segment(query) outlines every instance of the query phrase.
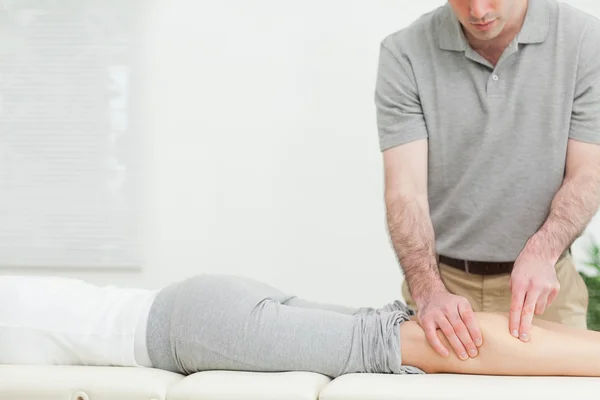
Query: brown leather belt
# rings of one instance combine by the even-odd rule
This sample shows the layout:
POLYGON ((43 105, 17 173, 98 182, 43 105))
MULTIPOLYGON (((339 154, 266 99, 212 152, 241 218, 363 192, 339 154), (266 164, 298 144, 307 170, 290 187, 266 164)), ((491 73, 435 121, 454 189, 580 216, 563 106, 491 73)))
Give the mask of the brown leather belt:
POLYGON ((484 275, 494 275, 507 274, 511 272, 514 264, 514 262, 494 262, 472 261, 456 259, 440 255, 438 256, 439 262, 471 274, 484 275))

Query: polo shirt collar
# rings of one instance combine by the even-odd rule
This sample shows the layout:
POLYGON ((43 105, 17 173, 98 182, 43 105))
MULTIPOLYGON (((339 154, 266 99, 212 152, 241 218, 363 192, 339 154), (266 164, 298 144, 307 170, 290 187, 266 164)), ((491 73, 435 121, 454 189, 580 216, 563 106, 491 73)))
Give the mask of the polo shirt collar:
POLYGON ((548 36, 550 25, 550 6, 548 0, 528 0, 528 8, 523 27, 518 35, 518 39, 519 43, 528 44, 544 42, 548 36))
MULTIPOLYGON (((518 43, 527 44, 544 42, 548 35, 550 24, 550 12, 548 0, 528 0, 528 7, 523 25, 516 39, 518 43)), ((465 51, 469 46, 461 26, 460 22, 456 17, 448 2, 446 3, 442 12, 438 34, 439 47, 445 50, 460 51, 465 51)))

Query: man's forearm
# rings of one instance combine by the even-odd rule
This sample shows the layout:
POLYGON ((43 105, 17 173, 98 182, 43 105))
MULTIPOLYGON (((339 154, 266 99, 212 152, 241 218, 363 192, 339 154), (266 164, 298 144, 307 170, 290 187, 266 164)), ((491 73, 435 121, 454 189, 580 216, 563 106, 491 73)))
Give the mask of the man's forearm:
POLYGON ((560 256, 581 234, 600 206, 600 168, 594 168, 590 167, 566 179, 554 198, 552 202, 550 212, 543 226, 528 241, 525 249, 531 253, 550 260, 555 263, 560 256))
POLYGON ((401 266, 412 297, 418 305, 434 293, 445 289, 441 279, 438 267, 435 246, 435 235, 428 211, 427 200, 416 197, 398 196, 386 199, 387 213, 387 224, 391 239, 396 255, 401 266))

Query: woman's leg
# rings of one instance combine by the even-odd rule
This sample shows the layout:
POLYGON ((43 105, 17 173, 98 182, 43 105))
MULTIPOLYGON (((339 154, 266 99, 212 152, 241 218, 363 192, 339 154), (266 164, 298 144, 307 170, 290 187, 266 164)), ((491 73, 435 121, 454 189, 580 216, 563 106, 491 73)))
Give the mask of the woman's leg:
MULTIPOLYGON (((555 376, 600 376, 600 333, 575 329, 539 321, 532 328, 530 342, 523 342, 508 333, 508 317, 496 314, 477 313, 476 315, 484 340, 477 357, 463 361, 453 354, 445 358, 438 355, 427 342, 424 332, 417 322, 410 321, 400 325, 402 359, 405 364, 412 365, 428 373, 446 373, 492 375, 555 376)), ((449 345, 444 336, 440 332, 439 337, 447 346, 449 345)))
MULTIPOLYGON (((576 328, 567 325, 549 321, 536 318, 533 319, 533 324, 542 328, 553 331, 566 333, 573 336, 575 338, 587 338, 593 340, 598 340, 598 336, 600 333, 595 331, 584 329, 576 328)), ((502 313, 502 315, 508 317, 508 313, 502 313)))
POLYGON ((389 312, 378 310, 351 315, 320 309, 288 306, 284 304, 292 297, 259 282, 237 277, 215 276, 201 276, 173 286, 158 296, 149 317, 148 340, 150 355, 155 367, 188 374, 199 371, 220 369, 263 372, 276 371, 311 371, 334 377, 349 373, 417 373, 414 367, 429 373, 483 374, 488 375, 519 375, 600 376, 600 334, 559 327, 533 325, 530 342, 524 343, 508 334, 508 317, 492 314, 477 314, 484 341, 478 357, 462 361, 452 354, 446 358, 439 356, 430 346, 421 327, 405 312, 400 310, 389 312))
POLYGON ((261 282, 241 277, 217 275, 201 275, 169 287, 159 293, 150 313, 147 332, 149 353, 154 367, 187 374, 207 370, 232 370, 265 372, 276 371, 311 371, 334 377, 349 373, 419 373, 414 369, 402 365, 400 355, 400 325, 411 318, 404 310, 373 310, 362 313, 350 314, 311 307, 286 306, 293 297, 261 282))

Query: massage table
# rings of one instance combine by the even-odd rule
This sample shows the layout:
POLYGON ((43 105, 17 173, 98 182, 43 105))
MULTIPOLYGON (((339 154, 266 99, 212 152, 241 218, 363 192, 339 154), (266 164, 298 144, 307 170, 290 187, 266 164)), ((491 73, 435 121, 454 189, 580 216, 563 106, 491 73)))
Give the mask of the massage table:
POLYGON ((600 378, 568 377, 510 377, 442 374, 436 375, 399 375, 355 374, 345 375, 334 380, 319 374, 303 372, 269 373, 253 373, 230 371, 207 371, 185 377, 181 375, 154 369, 112 367, 46 366, 20 366, 0 365, 0 399, 5 400, 236 400, 428 400, 506 400, 510 399, 537 400, 600 400, 600 378))

